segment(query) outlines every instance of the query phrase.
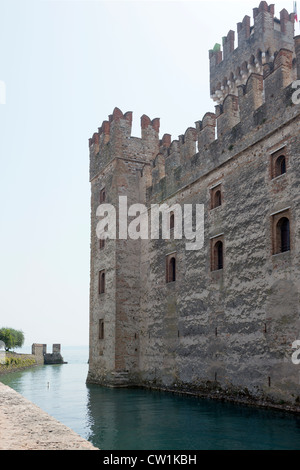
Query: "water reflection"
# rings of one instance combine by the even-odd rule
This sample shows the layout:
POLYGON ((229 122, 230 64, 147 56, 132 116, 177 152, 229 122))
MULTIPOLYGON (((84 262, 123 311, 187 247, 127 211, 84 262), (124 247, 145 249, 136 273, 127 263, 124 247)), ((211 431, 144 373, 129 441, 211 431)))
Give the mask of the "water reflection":
POLYGON ((239 406, 200 399, 193 397, 186 397, 146 390, 130 389, 109 389, 89 385, 88 390, 88 409, 90 432, 89 439, 97 446, 105 450, 119 449, 124 450, 168 450, 253 449, 300 449, 300 418, 282 413, 239 406))
POLYGON ((111 389, 85 383, 88 367, 86 361, 74 361, 67 357, 68 364, 42 366, 24 371, 1 376, 1 381, 10 386, 34 403, 101 449, 106 450, 190 450, 213 449, 300 449, 300 417, 280 412, 256 409, 189 397, 138 389, 111 389))

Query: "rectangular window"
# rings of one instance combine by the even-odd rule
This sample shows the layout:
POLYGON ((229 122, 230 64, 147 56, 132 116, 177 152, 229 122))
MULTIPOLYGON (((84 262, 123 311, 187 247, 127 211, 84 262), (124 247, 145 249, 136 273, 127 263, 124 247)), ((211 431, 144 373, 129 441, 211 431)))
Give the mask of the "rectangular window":
POLYGON ((100 250, 104 249, 105 245, 105 239, 100 239, 99 242, 99 246, 100 250))

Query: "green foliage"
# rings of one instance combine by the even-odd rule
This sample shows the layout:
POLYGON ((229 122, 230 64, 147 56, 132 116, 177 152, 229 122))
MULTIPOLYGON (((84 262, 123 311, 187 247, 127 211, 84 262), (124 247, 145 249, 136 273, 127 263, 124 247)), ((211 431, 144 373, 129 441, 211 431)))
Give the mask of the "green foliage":
POLYGON ((32 358, 25 358, 25 359, 21 357, 6 357, 4 365, 7 367, 14 366, 24 367, 32 365, 36 363, 36 360, 32 358))
POLYGON ((0 363, 0 376, 3 374, 9 373, 15 371, 34 366, 37 364, 35 358, 29 355, 27 355, 12 353, 8 352, 7 355, 2 363, 0 363))
POLYGON ((0 340, 4 342, 6 351, 10 351, 9 350, 14 348, 21 347, 24 343, 24 336, 23 331, 5 327, 0 329, 0 340))

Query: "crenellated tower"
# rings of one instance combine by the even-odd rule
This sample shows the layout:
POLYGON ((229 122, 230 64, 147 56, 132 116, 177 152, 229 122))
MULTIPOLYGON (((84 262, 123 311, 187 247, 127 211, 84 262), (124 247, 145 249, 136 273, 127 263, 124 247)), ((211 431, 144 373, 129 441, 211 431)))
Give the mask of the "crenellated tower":
POLYGON ((91 206, 91 272, 90 295, 90 354, 89 381, 111 385, 120 385, 134 381, 133 377, 138 368, 139 342, 138 332, 140 300, 140 266, 141 250, 140 241, 127 239, 126 234, 119 240, 119 198, 125 195, 127 199, 127 207, 133 204, 144 203, 146 198, 146 187, 151 184, 151 170, 154 159, 159 151, 159 119, 151 119, 144 114, 141 118, 141 138, 131 136, 132 112, 122 113, 121 109, 115 108, 112 114, 102 124, 89 140, 90 158, 91 206), (111 204, 116 210, 116 228, 117 238, 103 241, 97 237, 96 230, 98 219, 96 215, 98 206, 106 203, 111 204))
POLYGON ((245 85, 249 77, 253 73, 263 75, 264 71, 264 66, 273 62, 278 52, 282 49, 293 50, 294 44, 294 13, 289 14, 285 8, 280 13, 280 20, 274 16, 275 10, 273 5, 268 5, 266 1, 261 1, 259 7, 253 9, 253 15, 254 23, 252 27, 250 24, 250 16, 245 16, 241 23, 237 23, 238 43, 237 48, 235 42, 235 32, 231 29, 222 41, 223 51, 220 44, 216 44, 213 49, 209 51, 210 69, 210 90, 211 98, 218 104, 222 104, 228 95, 238 96, 238 86, 245 85))
POLYGON ((209 51, 211 96, 215 104, 215 112, 208 112, 174 140, 169 133, 159 137, 160 120, 143 115, 140 119, 141 137, 131 136, 133 114, 116 108, 89 140, 91 197, 90 326, 90 348, 88 382, 112 386, 140 385, 201 390, 206 393, 208 383, 236 390, 247 390, 255 396, 299 401, 299 378, 289 359, 290 345, 300 331, 299 302, 300 271, 299 228, 300 213, 299 178, 300 171, 299 102, 295 103, 296 86, 300 77, 300 36, 294 37, 294 15, 283 9, 276 19, 274 6, 261 1, 259 7, 253 9, 253 26, 248 15, 237 25, 238 43, 236 47, 234 30, 223 38, 222 50, 219 44, 209 51), (141 203, 148 211, 152 204, 203 204, 205 215, 204 240, 203 249, 193 252, 185 250, 183 240, 171 239, 131 239, 126 232, 120 233, 120 196, 127 196, 127 207, 141 203), (97 207, 110 203, 116 210, 116 238, 103 241, 97 238, 97 207), (289 238, 289 250, 278 250, 284 236, 289 238), (170 280, 169 262, 171 258, 174 271, 170 280), (222 249, 222 263, 215 263, 219 258, 220 245, 222 249))

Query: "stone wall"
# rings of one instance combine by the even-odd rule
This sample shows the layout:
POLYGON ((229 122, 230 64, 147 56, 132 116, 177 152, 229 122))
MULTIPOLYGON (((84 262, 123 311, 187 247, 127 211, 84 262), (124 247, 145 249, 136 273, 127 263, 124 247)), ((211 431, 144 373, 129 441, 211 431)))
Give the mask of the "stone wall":
POLYGON ((32 345, 32 353, 36 359, 37 364, 63 364, 64 362, 63 358, 60 351, 61 351, 61 345, 59 344, 53 344, 52 347, 52 353, 47 353, 47 345, 45 344, 39 344, 35 343, 33 344, 32 345))
POLYGON ((47 345, 45 344, 32 343, 32 355, 34 355, 36 359, 37 364, 44 364, 44 354, 45 354, 47 349, 47 345))
MULTIPOLYGON (((141 119, 141 138, 131 137, 132 112, 123 114, 117 107, 90 140, 91 218, 90 363, 88 381, 113 385, 136 384, 150 386, 204 389, 208 383, 249 393, 252 397, 292 403, 299 401, 299 371, 291 361, 293 341, 300 336, 299 307, 299 178, 300 172, 299 105, 293 102, 293 82, 299 75, 299 36, 292 40, 293 17, 282 11, 280 20, 274 20, 273 6, 262 2, 255 12, 255 30, 239 42, 239 51, 233 52, 228 44, 233 38, 230 34, 224 42, 225 50, 224 63, 220 60, 218 70, 231 66, 232 57, 246 58, 243 47, 249 46, 255 36, 255 46, 265 50, 267 25, 276 40, 274 56, 254 72, 249 73, 245 82, 238 85, 234 93, 227 93, 216 107, 216 113, 206 113, 202 119, 175 140, 167 133, 159 140, 159 119, 150 120, 145 114, 141 119), (105 247, 100 248, 96 232, 98 218, 96 213, 103 187, 106 194, 106 201, 118 207, 118 197, 124 195, 128 196, 128 205, 141 202, 150 210, 152 204, 204 204, 204 246, 197 251, 186 251, 186 239, 106 240, 105 247), (276 252, 277 223, 285 215, 290 221, 290 248, 283 252, 276 252), (166 259, 169 255, 176 258, 176 281, 166 283, 166 259), (274 176, 275 155, 279 152, 285 155, 286 170, 278 176, 274 176), (223 266, 217 270, 214 265, 216 242, 223 242, 223 266), (211 201, 212 193, 217 186, 221 191, 220 206, 213 208, 211 201), (99 293, 99 272, 105 271, 105 292, 99 293)), ((213 84, 218 64, 214 64, 210 75, 213 84)), ((249 28, 246 18, 239 30, 249 28)))

